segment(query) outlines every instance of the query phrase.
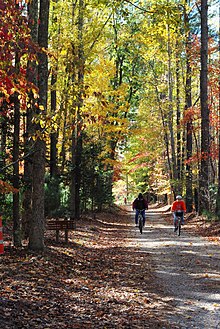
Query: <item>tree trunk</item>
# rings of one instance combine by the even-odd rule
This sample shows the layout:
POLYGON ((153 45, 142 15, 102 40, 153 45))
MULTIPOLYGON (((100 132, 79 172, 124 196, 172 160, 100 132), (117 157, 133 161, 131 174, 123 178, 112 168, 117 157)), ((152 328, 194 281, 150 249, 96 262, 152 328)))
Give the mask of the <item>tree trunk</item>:
POLYGON ((181 167, 181 158, 182 160, 181 153, 181 138, 180 121, 181 117, 180 104, 180 64, 179 55, 180 57, 179 50, 179 45, 177 40, 176 49, 176 115, 177 135, 177 149, 176 153, 177 157, 177 170, 176 168, 177 174, 177 184, 176 188, 178 192, 178 194, 182 194, 182 177, 181 172, 182 174, 181 167))
MULTIPOLYGON (((19 102, 18 95, 16 92, 13 96, 14 110, 14 125, 13 146, 13 187, 18 190, 19 190, 19 146, 20 124, 20 106, 19 102)), ((19 192, 15 193, 13 193, 13 234, 14 246, 17 247, 21 247, 22 243, 21 234, 20 211, 19 202, 19 192)))
MULTIPOLYGON (((50 136, 50 176, 52 177, 56 177, 58 173, 57 162, 57 143, 58 133, 56 132, 52 132, 50 136)), ((52 67, 51 86, 51 111, 52 115, 56 113, 57 103, 57 80, 58 62, 58 58, 57 58, 55 63, 52 67)), ((53 14, 52 23, 57 24, 57 15, 56 10, 55 12, 53 7, 53 14)), ((59 37, 60 31, 57 31, 58 39, 59 37)), ((59 45, 56 46, 59 47, 59 45)))
MULTIPOLYGON (((162 106, 163 100, 167 99, 165 94, 160 94, 158 90, 157 84, 155 83, 155 88, 156 92, 159 110, 159 112, 161 116, 163 131, 163 137, 165 145, 166 150, 165 155, 167 162, 169 176, 169 180, 172 181, 173 175, 171 162, 169 149, 170 149, 168 133, 167 121, 165 118, 164 112, 162 106)), ((155 77, 155 81, 156 83, 157 81, 157 79, 155 77)), ((171 187, 172 189, 172 186, 171 187)))
POLYGON ((201 63, 200 86, 201 115, 201 168, 199 176, 199 197, 200 195, 199 204, 199 213, 201 214, 203 210, 209 210, 209 193, 208 189, 209 185, 209 163, 210 149, 209 126, 210 119, 209 119, 208 96, 208 23, 207 25, 208 7, 207 0, 201 0, 201 63))
MULTIPOLYGON (((168 124, 170 135, 171 156, 172 162, 172 175, 175 181, 176 179, 177 181, 176 159, 175 144, 174 136, 173 123, 173 90, 172 86, 173 84, 172 80, 171 63, 171 54, 170 35, 170 28, 168 24, 168 40, 167 44, 168 60, 168 95, 169 105, 168 120, 168 124)), ((174 193, 176 192, 174 189, 174 193)), ((175 185, 174 188, 176 189, 175 185)))
POLYGON ((0 163, 1 173, 4 177, 5 173, 5 169, 3 169, 6 165, 6 156, 5 158, 6 153, 6 149, 7 133, 7 125, 8 119, 6 115, 5 116, 7 109, 7 105, 6 101, 3 100, 3 102, 0 109, 0 132, 1 130, 0 139, 0 163))
POLYGON ((26 157, 24 161, 24 175, 23 180, 25 187, 22 204, 23 208, 22 217, 22 231, 25 239, 29 237, 30 224, 30 221, 32 217, 32 179, 33 169, 32 162, 33 164, 32 154, 33 142, 30 138, 32 131, 32 122, 31 124, 32 116, 32 110, 28 108, 27 113, 26 126, 25 139, 24 152, 26 157))
POLYGON ((80 216, 80 198, 81 176, 81 168, 82 144, 82 124, 81 109, 83 105, 83 101, 82 97, 84 92, 84 68, 85 64, 84 47, 83 35, 84 21, 84 0, 79 0, 78 28, 78 41, 79 45, 78 50, 78 91, 76 112, 75 119, 75 127, 72 136, 72 162, 73 170, 72 168, 71 187, 71 217, 73 217, 78 220, 80 216))
MULTIPOLYGON (((25 238, 29 238, 30 225, 30 221, 32 217, 32 191, 33 161, 32 157, 33 153, 33 141, 31 137, 33 133, 33 127, 32 122, 33 114, 35 110, 35 100, 32 91, 29 94, 29 105, 31 105, 27 108, 26 121, 26 125, 24 149, 25 156, 24 165, 24 179, 25 189, 23 195, 23 199, 22 206, 23 204, 22 221, 22 230, 25 238)), ((37 42, 38 32, 38 0, 33 0, 28 3, 28 19, 31 37, 34 42, 37 42)), ((29 62, 27 70, 27 80, 37 86, 37 66, 36 62, 29 62)))
MULTIPOLYGON (((192 169, 191 165, 189 161, 192 156, 192 121, 190 117, 189 116, 187 121, 186 128, 186 158, 187 162, 186 167, 186 204, 187 212, 192 212, 193 197, 192 182, 192 169)), ((190 37, 189 18, 186 12, 187 1, 186 1, 184 13, 184 18, 186 37, 186 71, 185 104, 185 109, 186 111, 192 107, 192 87, 191 78, 192 72, 191 74, 190 52, 191 45, 190 42, 190 37)))
MULTIPOLYGON (((186 157, 187 161, 186 166, 186 203, 187 211, 190 212, 192 211, 193 194, 192 187, 192 169, 191 165, 189 161, 192 156, 192 129, 193 129, 192 125, 192 121, 190 118, 188 122, 187 120, 186 129, 186 157)), ((191 70, 188 55, 187 58, 187 71, 186 76, 187 74, 186 81, 186 110, 190 108, 192 106, 191 89, 191 70)))
MULTIPOLYGON (((32 208, 33 212, 31 225, 30 230, 29 243, 29 247, 31 250, 42 251, 44 248, 44 191, 45 165, 46 149, 45 142, 42 136, 37 138, 35 146, 35 150, 33 158, 33 206, 32 208)), ((42 50, 38 55, 38 75, 39 79, 38 83, 39 93, 39 102, 40 110, 42 106, 42 115, 46 113, 47 107, 48 74, 48 60, 46 52, 43 50, 48 48, 48 31, 49 9, 49 0, 41 0, 40 3, 39 28, 38 31, 38 43, 42 50)), ((42 131, 40 125, 35 125, 35 131, 42 131)))
MULTIPOLYGON (((13 193, 13 238, 14 246, 17 247, 21 247, 22 243, 21 233, 20 212, 20 200, 19 187, 20 183, 19 174, 19 150, 20 128, 20 106, 19 97, 18 99, 19 94, 16 92, 12 95, 11 100, 14 105, 14 124, 13 147, 13 187, 18 191, 17 193, 13 193)), ((19 74, 20 68, 20 60, 18 55, 16 52, 15 57, 15 66, 16 74, 19 74)))
POLYGON ((76 131, 76 127, 72 133, 72 138, 71 136, 72 141, 71 150, 72 150, 71 155, 71 166, 72 164, 71 172, 70 191, 70 217, 72 220, 76 218, 76 211, 75 206, 76 208, 76 201, 75 203, 76 197, 76 183, 75 179, 76 173, 76 141, 75 143, 76 137, 75 135, 76 131))
MULTIPOLYGON (((6 101, 3 101, 3 103, 0 109, 0 169, 1 177, 5 178, 6 170, 5 171, 6 161, 6 156, 5 158, 6 153, 6 149, 7 133, 7 122, 8 120, 6 116, 5 117, 5 113, 7 106, 7 105, 6 101)), ((1 204, 5 204, 5 194, 0 194, 0 200, 1 204)), ((1 209, 0 211, 3 212, 4 209, 1 209)))
MULTIPOLYGON (((56 177, 58 172, 57 167, 57 132, 53 132, 50 136, 50 176, 52 177, 56 177)), ((51 113, 55 113, 56 109, 56 88, 57 76, 56 72, 54 72, 52 73, 51 82, 51 113)), ((55 70, 56 71, 57 67, 55 70)))
MULTIPOLYGON (((216 198, 216 214, 219 220, 220 220, 220 132, 218 132, 219 136, 218 134, 218 190, 216 198)), ((219 102, 219 110, 218 114, 220 119, 220 74, 219 76, 218 84, 219 88, 219 96, 218 100, 219 102)), ((218 39, 219 47, 218 51, 219 53, 219 59, 220 57, 220 21, 219 24, 219 41, 218 39)), ((220 6, 219 8, 219 20, 220 18, 220 6)))
POLYGON ((60 113, 62 113, 63 118, 62 123, 61 134, 62 138, 61 151, 59 155, 60 157, 61 168, 60 169, 60 174, 63 175, 64 173, 65 166, 66 160, 66 142, 67 138, 66 135, 66 131, 67 115, 68 117, 67 110, 67 97, 66 95, 64 103, 65 102, 63 107, 63 103, 61 103, 60 113))

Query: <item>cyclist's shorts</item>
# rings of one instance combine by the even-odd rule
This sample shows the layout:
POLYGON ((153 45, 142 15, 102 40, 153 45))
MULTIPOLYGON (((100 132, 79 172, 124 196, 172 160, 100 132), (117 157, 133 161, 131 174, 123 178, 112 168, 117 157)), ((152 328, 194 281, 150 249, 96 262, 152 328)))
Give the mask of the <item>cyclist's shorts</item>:
POLYGON ((182 217, 184 212, 182 211, 177 211, 176 210, 175 215, 178 216, 182 217))

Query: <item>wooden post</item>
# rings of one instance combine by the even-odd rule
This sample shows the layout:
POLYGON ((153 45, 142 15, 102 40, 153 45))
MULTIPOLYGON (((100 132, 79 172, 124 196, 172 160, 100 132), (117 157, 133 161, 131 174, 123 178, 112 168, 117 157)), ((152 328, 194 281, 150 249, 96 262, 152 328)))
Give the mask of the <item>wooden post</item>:
POLYGON ((2 222, 2 218, 0 214, 0 254, 3 254, 4 253, 4 249, 3 236, 3 231, 2 222))
POLYGON ((65 242, 68 243, 68 221, 66 218, 66 222, 65 235, 65 242))
MULTIPOLYGON (((59 229, 56 229, 56 242, 59 242, 59 229)), ((58 221, 58 218, 55 220, 58 221)))

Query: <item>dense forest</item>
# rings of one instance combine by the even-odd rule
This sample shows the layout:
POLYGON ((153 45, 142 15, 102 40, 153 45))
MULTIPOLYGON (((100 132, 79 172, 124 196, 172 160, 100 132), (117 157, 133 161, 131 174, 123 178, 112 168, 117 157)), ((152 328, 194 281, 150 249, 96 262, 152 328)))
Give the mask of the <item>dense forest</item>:
POLYGON ((0 170, 0 207, 5 223, 12 221, 14 245, 20 246, 23 238, 28 238, 30 250, 43 250, 45 218, 56 217, 68 217, 78 220, 83 211, 98 211, 126 197, 129 201, 140 191, 151 200, 168 201, 181 193, 186 201, 188 212, 194 211, 216 219, 220 218, 220 122, 219 11, 218 1, 160 0, 25 0, 0 0, 0 170))

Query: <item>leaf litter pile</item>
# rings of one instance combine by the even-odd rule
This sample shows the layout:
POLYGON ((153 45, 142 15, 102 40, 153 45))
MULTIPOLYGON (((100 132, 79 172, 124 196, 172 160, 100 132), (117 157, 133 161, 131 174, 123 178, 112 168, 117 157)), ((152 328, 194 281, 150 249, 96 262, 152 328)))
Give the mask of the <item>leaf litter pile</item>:
POLYGON ((15 249, 11 247, 5 247, 5 253, 1 257, 0 274, 1 278, 0 297, 0 317, 1 321, 0 328, 10 329, 31 328, 29 329, 65 328, 172 328, 164 319, 167 311, 171 311, 171 307, 155 279, 153 272, 153 265, 149 254, 143 252, 139 249, 137 241, 138 234, 133 227, 133 222, 127 213, 108 213, 98 214, 96 219, 85 218, 77 223, 76 231, 70 233, 69 244, 64 244, 64 237, 61 237, 59 244, 55 242, 55 232, 46 232, 46 248, 43 254, 35 254, 28 252, 26 248, 20 249, 15 249))

